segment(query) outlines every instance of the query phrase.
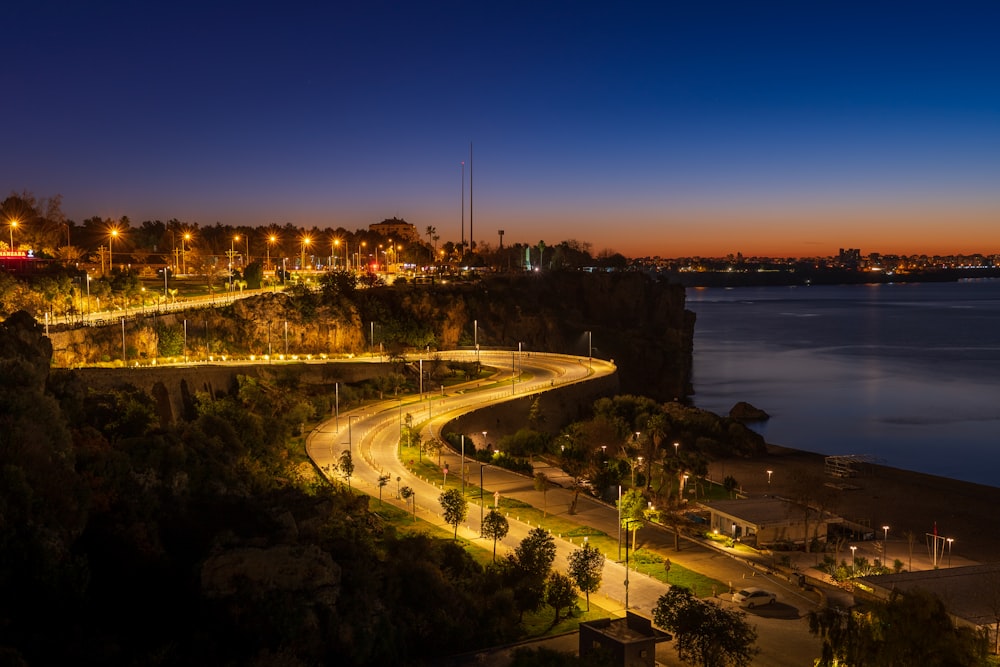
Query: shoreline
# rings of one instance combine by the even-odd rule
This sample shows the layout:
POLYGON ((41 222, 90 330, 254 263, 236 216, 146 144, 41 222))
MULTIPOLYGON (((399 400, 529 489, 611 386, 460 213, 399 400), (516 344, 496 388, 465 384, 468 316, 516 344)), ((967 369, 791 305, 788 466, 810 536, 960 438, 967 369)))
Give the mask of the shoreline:
POLYGON ((859 464, 857 476, 841 478, 824 475, 825 455, 768 443, 766 456, 744 459, 721 459, 709 463, 709 478, 719 481, 730 475, 734 477, 744 493, 756 496, 771 494, 789 499, 808 493, 827 496, 829 510, 845 519, 871 526, 881 540, 883 524, 890 526, 888 539, 891 554, 902 554, 908 547, 907 532, 915 535, 914 554, 927 552, 927 534, 933 534, 936 524, 938 536, 953 539, 953 555, 979 562, 993 561, 1000 550, 1000 536, 989 530, 994 524, 994 507, 1000 505, 1000 488, 872 463, 859 464), (853 488, 837 490, 827 484, 846 484, 853 488), (772 471, 769 488, 767 469, 772 471))

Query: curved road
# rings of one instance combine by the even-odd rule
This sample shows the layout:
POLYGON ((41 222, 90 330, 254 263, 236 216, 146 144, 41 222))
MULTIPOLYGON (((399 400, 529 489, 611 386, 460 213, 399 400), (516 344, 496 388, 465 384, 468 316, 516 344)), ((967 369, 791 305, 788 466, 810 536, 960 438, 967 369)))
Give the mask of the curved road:
MULTIPOLYGON (((481 362, 499 370, 494 378, 454 387, 447 393, 427 393, 388 400, 324 421, 307 438, 307 451, 318 467, 335 466, 342 450, 351 449, 356 469, 350 482, 378 498, 378 476, 389 475, 391 481, 382 491, 383 500, 414 511, 424 519, 444 526, 438 498, 442 490, 439 480, 425 480, 411 473, 398 458, 397 448, 403 416, 408 413, 423 427, 423 438, 438 437, 440 428, 448 421, 474 409, 615 373, 615 366, 607 361, 566 355, 491 351, 480 353, 481 362), (415 492, 412 505, 396 498, 397 487, 408 486, 415 492)), ((750 620, 758 628, 761 653, 752 664, 773 667, 792 667, 809 664, 819 655, 819 643, 809 634, 803 611, 814 607, 819 600, 784 581, 753 570, 742 560, 696 543, 685 543, 681 552, 673 552, 673 535, 654 528, 640 530, 640 541, 670 555, 672 561, 738 588, 745 584, 762 586, 778 593, 778 602, 771 607, 747 612, 750 620)), ((481 474, 488 507, 491 492, 518 498, 537 507, 546 504, 549 512, 566 515, 573 495, 567 490, 553 487, 544 499, 528 477, 466 459, 469 482, 478 485, 481 474)), ((601 590, 593 598, 607 608, 623 612, 627 579, 629 608, 648 616, 668 585, 632 571, 626 578, 624 564, 607 559, 601 590)), ((616 509, 582 494, 573 521, 615 535, 618 523, 616 509)), ((517 546, 532 527, 509 515, 510 530, 505 540, 497 545, 498 555, 517 546)), ((480 515, 472 502, 466 523, 458 528, 465 538, 479 539, 480 515)), ((565 572, 567 556, 581 545, 558 536, 555 567, 565 572)), ((657 658, 662 664, 681 665, 670 642, 658 646, 657 658)), ((476 359, 475 351, 440 352, 440 358, 467 361, 476 359)), ((462 466, 459 453, 442 454, 454 476, 460 474, 462 466)), ((724 606, 731 607, 727 590, 714 592, 724 606)))

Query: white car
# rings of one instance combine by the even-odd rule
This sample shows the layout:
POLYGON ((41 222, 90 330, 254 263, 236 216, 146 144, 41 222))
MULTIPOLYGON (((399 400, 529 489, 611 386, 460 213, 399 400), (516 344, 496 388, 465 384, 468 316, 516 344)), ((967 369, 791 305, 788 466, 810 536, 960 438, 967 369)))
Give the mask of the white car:
POLYGON ((739 591, 733 595, 733 601, 741 607, 751 609, 755 607, 774 603, 776 598, 775 594, 765 590, 751 587, 739 591))

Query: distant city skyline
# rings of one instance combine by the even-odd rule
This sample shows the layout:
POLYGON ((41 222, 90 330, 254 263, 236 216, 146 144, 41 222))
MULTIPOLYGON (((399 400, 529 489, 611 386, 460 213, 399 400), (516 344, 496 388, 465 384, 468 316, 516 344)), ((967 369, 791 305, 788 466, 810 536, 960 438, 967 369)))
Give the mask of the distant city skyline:
POLYGON ((437 229, 442 240, 459 241, 474 215, 475 241, 496 245, 504 228, 504 244, 577 241, 632 257, 745 256, 802 257, 830 255, 845 244, 888 254, 990 254, 1000 251, 1000 90, 1000 45, 994 36, 1000 5, 973 1, 930 7, 892 3, 722 3, 616 7, 594 2, 511 3, 495 6, 378 2, 320 7, 221 3, 145 6, 116 2, 82 5, 41 1, 13 6, 7 13, 5 128, 0 183, 3 193, 28 191, 41 198, 62 194, 65 215, 78 222, 93 216, 247 226, 275 224, 356 230, 392 216, 437 229))

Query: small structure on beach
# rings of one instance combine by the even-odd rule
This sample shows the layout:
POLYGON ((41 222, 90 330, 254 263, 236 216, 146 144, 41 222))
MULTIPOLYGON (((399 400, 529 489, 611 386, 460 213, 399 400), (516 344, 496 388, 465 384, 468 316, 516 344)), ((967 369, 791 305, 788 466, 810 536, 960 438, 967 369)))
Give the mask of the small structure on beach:
POLYGON ((736 499, 701 503, 710 514, 710 529, 719 534, 727 535, 753 546, 763 547, 778 544, 803 544, 814 539, 825 542, 830 525, 844 522, 841 517, 776 497, 736 499))

